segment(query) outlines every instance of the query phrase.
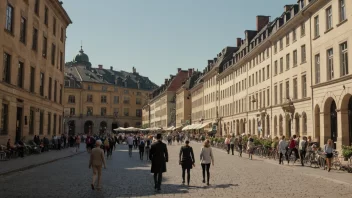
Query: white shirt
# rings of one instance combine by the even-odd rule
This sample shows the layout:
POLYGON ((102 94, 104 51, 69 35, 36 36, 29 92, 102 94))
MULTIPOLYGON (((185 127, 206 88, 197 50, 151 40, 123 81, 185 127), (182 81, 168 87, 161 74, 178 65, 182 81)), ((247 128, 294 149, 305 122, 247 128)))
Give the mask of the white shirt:
POLYGON ((202 164, 211 164, 209 163, 214 162, 214 159, 211 147, 203 147, 200 154, 200 160, 202 164))
POLYGON ((127 141, 128 146, 129 145, 133 145, 133 138, 130 136, 129 136, 126 141, 127 141))
POLYGON ((278 145, 278 153, 286 154, 284 153, 286 153, 287 143, 285 140, 280 140, 279 144, 278 145))
MULTIPOLYGON (((304 147, 306 147, 306 142, 307 141, 304 140, 300 141, 299 146, 299 150, 303 150, 303 146, 304 147)), ((307 148, 304 148, 305 149, 307 148)))

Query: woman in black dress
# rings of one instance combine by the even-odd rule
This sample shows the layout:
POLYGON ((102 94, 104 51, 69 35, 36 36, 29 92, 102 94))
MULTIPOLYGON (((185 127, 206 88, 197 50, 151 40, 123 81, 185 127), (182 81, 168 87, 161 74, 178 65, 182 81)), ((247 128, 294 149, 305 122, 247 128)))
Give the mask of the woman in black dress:
POLYGON ((183 180, 182 182, 184 185, 185 181, 185 172, 187 169, 187 180, 188 186, 190 183, 190 170, 195 163, 193 150, 192 147, 189 146, 189 142, 188 139, 185 143, 186 145, 181 147, 179 155, 179 163, 182 167, 182 178, 183 180))

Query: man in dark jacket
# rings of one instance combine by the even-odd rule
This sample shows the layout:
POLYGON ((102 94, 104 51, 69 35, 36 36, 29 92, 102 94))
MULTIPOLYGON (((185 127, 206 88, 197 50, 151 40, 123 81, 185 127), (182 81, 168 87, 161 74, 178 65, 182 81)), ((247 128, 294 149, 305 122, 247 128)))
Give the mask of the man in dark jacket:
POLYGON ((151 169, 151 173, 154 173, 155 190, 161 191, 160 190, 162 179, 162 173, 167 171, 166 170, 166 162, 168 162, 168 153, 166 144, 163 143, 161 134, 157 134, 157 142, 151 145, 150 154, 149 152, 149 157, 152 163, 151 169))

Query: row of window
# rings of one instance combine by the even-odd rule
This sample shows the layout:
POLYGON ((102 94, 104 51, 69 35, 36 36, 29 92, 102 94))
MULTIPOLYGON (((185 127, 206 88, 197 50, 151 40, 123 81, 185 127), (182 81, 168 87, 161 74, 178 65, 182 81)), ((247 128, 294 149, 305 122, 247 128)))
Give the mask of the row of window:
MULTIPOLYGON (((5 30, 13 35, 14 35, 14 7, 10 4, 8 2, 6 13, 6 17, 5 30)), ((21 15, 20 20, 20 39, 19 37, 20 42, 21 42, 26 45, 27 41, 27 34, 28 30, 26 29, 28 28, 27 19, 21 15)), ((38 28, 34 27, 33 26, 32 39, 32 50, 37 51, 38 51, 38 41, 39 33, 38 28)), ((48 41, 47 36, 43 32, 43 36, 42 57, 47 58, 48 45, 48 41)), ((52 43, 51 48, 51 64, 55 66, 56 60, 56 54, 57 52, 55 43, 52 43)), ((61 71, 63 70, 63 66, 64 62, 63 52, 60 51, 59 57, 60 55, 59 66, 61 71)), ((55 37, 56 33, 56 19, 54 16, 53 21, 53 34, 55 37)), ((63 34, 63 28, 61 28, 61 36, 60 38, 63 43, 64 32, 63 34)), ((47 23, 47 15, 48 9, 49 8, 45 7, 45 17, 47 23)))
MULTIPOLYGON (((4 63, 3 74, 3 82, 5 82, 9 84, 13 84, 13 80, 11 78, 11 73, 13 72, 17 72, 17 81, 15 85, 22 89, 24 88, 25 76, 25 70, 26 72, 25 66, 23 62, 19 61, 18 64, 17 69, 16 67, 12 67, 11 62, 12 64, 12 57, 9 53, 4 53, 3 56, 4 63)), ((52 100, 52 96, 54 102, 57 102, 57 95, 58 81, 54 80, 54 83, 51 77, 48 78, 47 91, 47 96, 49 100, 52 100), (54 90, 53 88, 54 85, 54 90)), ((36 68, 34 67, 30 67, 29 72, 30 73, 29 78, 30 78, 29 83, 29 91, 32 93, 36 93, 36 85, 37 87, 36 80, 36 68)), ((40 71, 40 75, 39 94, 44 97, 45 77, 45 73, 40 71)), ((59 86, 59 103, 62 104, 62 90, 63 88, 61 84, 59 86)))
MULTIPOLYGON (((43 135, 44 133, 44 111, 42 110, 37 109, 33 108, 30 108, 28 124, 29 131, 29 135, 34 135, 35 133, 36 114, 39 110, 39 135, 43 135)), ((47 135, 51 135, 51 132, 53 132, 53 135, 56 135, 57 129, 57 117, 58 119, 58 132, 60 135, 61 131, 61 119, 62 119, 60 115, 54 114, 53 115, 49 112, 47 115, 47 135), (53 127, 51 127, 51 126, 52 116, 53 118, 53 127)), ((9 105, 3 102, 1 110, 0 131, 0 135, 7 135, 9 132, 9 118, 10 120, 9 113, 9 105)))
MULTIPOLYGON (((73 95, 69 95, 68 98, 68 102, 69 104, 73 104, 76 103, 75 98, 75 96, 73 95)), ((86 102, 93 102, 93 95, 91 94, 87 94, 87 98, 86 102)), ((106 95, 102 95, 101 98, 101 103, 107 103, 107 97, 106 95)), ((118 104, 119 102, 119 96, 114 96, 113 102, 114 104, 118 104)), ((125 104, 130 104, 130 98, 125 96, 123 102, 125 104)), ((142 102, 141 98, 136 98, 136 104, 141 106, 142 102)))
MULTIPOLYGON (((330 6, 325 10, 325 32, 327 32, 332 29, 333 29, 333 8, 334 7, 330 6)), ((346 9, 345 0, 339 0, 338 9, 339 15, 339 23, 340 23, 346 20, 346 9)), ((318 15, 314 17, 314 37, 317 38, 320 36, 320 19, 319 15, 318 15)))
MULTIPOLYGON (((93 107, 87 107, 87 110, 86 115, 89 116, 93 116, 93 107)), ((102 107, 100 112, 100 116, 106 116, 107 114, 107 109, 106 107, 102 107)), ((130 116, 130 112, 129 108, 124 108, 123 115, 124 116, 130 116)), ((140 109, 136 109, 136 113, 135 116, 137 117, 141 117, 142 115, 142 110, 140 109)), ((75 108, 70 108, 70 115, 72 116, 76 115, 76 113, 75 108)), ((113 116, 117 117, 119 114, 118 108, 114 108, 113 116)))

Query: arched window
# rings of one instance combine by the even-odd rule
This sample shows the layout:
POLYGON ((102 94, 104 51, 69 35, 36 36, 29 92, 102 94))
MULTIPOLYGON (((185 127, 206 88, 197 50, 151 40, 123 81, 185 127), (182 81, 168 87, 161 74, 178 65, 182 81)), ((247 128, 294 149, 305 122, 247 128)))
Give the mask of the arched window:
POLYGON ((302 113, 302 119, 303 129, 302 133, 303 131, 303 135, 307 135, 307 116, 305 112, 302 113))
POLYGON ((296 113, 295 116, 295 133, 298 137, 300 134, 300 119, 298 113, 296 113))
POLYGON ((283 118, 281 114, 279 117, 279 135, 282 136, 283 134, 283 118))
POLYGON ((277 116, 274 116, 274 136, 277 136, 277 116))

